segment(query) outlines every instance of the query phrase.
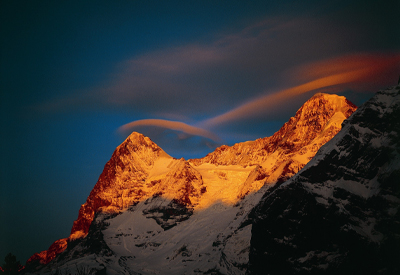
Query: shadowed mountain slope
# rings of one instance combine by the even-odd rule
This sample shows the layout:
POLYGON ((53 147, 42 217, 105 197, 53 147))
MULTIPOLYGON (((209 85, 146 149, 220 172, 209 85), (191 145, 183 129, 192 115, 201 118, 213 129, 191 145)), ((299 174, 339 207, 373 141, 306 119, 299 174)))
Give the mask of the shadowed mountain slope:
POLYGON ((319 150, 318 154, 296 175, 281 185, 267 191, 253 212, 253 223, 248 274, 399 274, 400 268, 400 86, 398 86, 378 93, 361 107, 344 123, 341 131, 319 150))

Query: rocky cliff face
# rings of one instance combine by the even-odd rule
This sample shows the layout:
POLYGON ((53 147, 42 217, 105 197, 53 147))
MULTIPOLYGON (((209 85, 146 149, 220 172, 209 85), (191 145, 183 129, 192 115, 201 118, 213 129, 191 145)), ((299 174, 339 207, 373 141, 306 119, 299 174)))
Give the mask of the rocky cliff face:
POLYGON ((251 226, 247 221, 247 215, 258 202, 265 190, 295 174, 314 156, 318 149, 340 130, 342 121, 352 114, 356 107, 344 98, 335 95, 317 94, 304 104, 292 118, 273 136, 254 141, 237 144, 231 147, 223 146, 204 158, 186 161, 172 158, 148 138, 138 133, 132 133, 114 152, 85 203, 81 207, 77 220, 73 224, 70 237, 56 242, 57 249, 51 249, 34 255, 29 261, 31 267, 36 262, 47 263, 62 253, 48 268, 59 266, 75 259, 74 255, 93 255, 93 251, 87 248, 89 239, 95 241, 89 246, 100 247, 101 255, 112 255, 109 260, 115 264, 114 270, 129 270, 128 266, 133 264, 132 259, 140 260, 141 264, 130 271, 147 274, 146 266, 153 266, 157 271, 175 264, 175 269, 169 273, 181 274, 189 269, 201 272, 243 273, 246 269, 249 251, 251 226))
POLYGON ((94 216, 94 213, 99 210, 112 213, 118 212, 139 201, 148 195, 143 184, 155 162, 161 156, 167 158, 171 158, 159 147, 148 138, 138 133, 133 133, 119 146, 115 150, 111 158, 107 163, 98 181, 91 192, 85 204, 82 205, 79 211, 78 219, 74 223, 71 232, 71 238, 78 238, 86 235, 94 216))
POLYGON ((400 272, 400 236, 400 121, 400 85, 395 88, 379 92, 355 112, 345 123, 341 132, 319 150, 317 155, 306 165, 302 171, 279 187, 268 191, 254 210, 249 267, 248 274, 396 274, 400 272))

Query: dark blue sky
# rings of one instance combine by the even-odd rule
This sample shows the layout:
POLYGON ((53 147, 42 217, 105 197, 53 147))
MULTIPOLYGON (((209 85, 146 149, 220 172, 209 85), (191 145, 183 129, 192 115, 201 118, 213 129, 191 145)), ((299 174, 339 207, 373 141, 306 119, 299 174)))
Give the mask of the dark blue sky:
POLYGON ((204 156, 220 144, 229 144, 273 135, 313 93, 320 91, 345 95, 358 106, 379 89, 396 84, 400 71, 400 36, 398 20, 399 1, 325 1, 29 1, 1 0, 0 5, 0 61, 1 123, 0 244, 0 261, 10 251, 23 261, 36 252, 47 249, 53 241, 68 236, 73 222, 112 153, 130 131, 139 131, 148 136, 172 156, 190 158, 204 156))

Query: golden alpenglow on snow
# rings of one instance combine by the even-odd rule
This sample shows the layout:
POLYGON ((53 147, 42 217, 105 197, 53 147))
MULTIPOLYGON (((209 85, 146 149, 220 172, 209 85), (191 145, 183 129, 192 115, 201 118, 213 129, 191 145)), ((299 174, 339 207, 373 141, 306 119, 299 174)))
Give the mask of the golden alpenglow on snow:
POLYGON ((321 147, 340 131, 342 122, 356 110, 355 106, 342 96, 318 93, 309 99, 283 127, 272 136, 228 146, 222 146, 203 158, 186 160, 173 158, 147 137, 134 131, 115 150, 86 201, 80 208, 78 218, 74 223, 69 238, 58 241, 48 250, 32 256, 28 263, 32 271, 45 272, 56 266, 62 269, 83 263, 98 271, 104 268, 103 260, 107 259, 107 271, 121 272, 125 270, 142 274, 176 274, 219 271, 225 274, 244 274, 248 261, 252 225, 248 221, 248 215, 268 189, 292 177, 310 161, 321 147))

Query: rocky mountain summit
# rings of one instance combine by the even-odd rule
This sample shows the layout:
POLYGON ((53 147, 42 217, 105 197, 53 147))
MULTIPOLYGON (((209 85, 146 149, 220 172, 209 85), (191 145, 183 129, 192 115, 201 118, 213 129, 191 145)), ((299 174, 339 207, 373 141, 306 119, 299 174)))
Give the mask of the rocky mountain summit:
POLYGON ((231 147, 225 145, 218 148, 213 152, 200 159, 189 160, 196 166, 205 163, 209 163, 217 165, 240 165, 244 166, 255 165, 259 165, 264 168, 267 182, 283 181, 289 178, 295 174, 313 157, 320 147, 328 141, 340 131, 343 120, 347 118, 356 110, 356 106, 343 97, 328 94, 318 93, 305 103, 288 122, 286 122, 280 130, 276 132, 273 136, 236 144, 231 147))
POLYGON ((312 159, 320 147, 331 139, 340 131, 342 122, 356 110, 355 106, 343 97, 325 94, 316 94, 302 106, 292 118, 277 132, 271 137, 220 147, 202 159, 174 159, 148 138, 138 133, 132 133, 114 152, 86 201, 80 208, 78 218, 74 223, 69 237, 55 242, 48 250, 34 255, 28 260, 27 269, 33 273, 47 274, 56 268, 73 270, 74 266, 86 265, 96 272, 131 274, 156 274, 160 273, 177 274, 244 274, 248 266, 252 225, 249 215, 265 193, 294 175, 312 159))

